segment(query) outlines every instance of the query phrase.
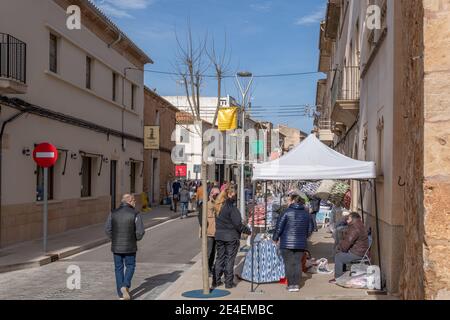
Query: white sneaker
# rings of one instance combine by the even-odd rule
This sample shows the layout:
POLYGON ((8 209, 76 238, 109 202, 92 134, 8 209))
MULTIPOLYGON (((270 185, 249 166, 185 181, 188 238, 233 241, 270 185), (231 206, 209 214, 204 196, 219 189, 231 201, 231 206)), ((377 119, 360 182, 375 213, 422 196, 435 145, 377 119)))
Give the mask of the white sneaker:
POLYGON ((131 300, 130 294, 129 293, 128 288, 124 287, 123 288, 122 286, 121 291, 123 295, 123 299, 126 300, 131 300))
POLYGON ((288 286, 287 290, 292 293, 295 292, 299 292, 299 287, 297 286, 288 286))

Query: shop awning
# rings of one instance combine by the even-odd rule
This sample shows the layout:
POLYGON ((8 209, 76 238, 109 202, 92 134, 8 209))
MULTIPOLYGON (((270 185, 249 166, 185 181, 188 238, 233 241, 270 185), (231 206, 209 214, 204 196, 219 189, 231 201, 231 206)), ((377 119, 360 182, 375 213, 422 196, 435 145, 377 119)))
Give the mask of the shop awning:
POLYGON ((348 180, 352 179, 357 180, 372 179, 376 179, 376 167, 374 162, 359 161, 345 156, 328 147, 324 144, 312 133, 308 138, 281 158, 268 162, 254 165, 253 174, 253 180, 348 180))

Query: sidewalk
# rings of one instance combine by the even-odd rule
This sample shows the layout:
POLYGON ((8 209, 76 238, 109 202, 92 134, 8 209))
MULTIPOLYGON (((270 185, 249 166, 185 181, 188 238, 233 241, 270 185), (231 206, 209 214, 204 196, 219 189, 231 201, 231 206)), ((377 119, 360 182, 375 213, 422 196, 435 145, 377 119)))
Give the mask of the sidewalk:
MULTIPOLYGON (((29 241, 1 249, 0 250, 0 273, 41 266, 101 245, 110 241, 106 236, 104 232, 104 224, 98 224, 74 230, 48 237, 48 252, 46 255, 42 250, 42 239, 29 241)), ((174 218, 179 217, 179 213, 174 213, 166 206, 153 207, 151 211, 142 214, 145 228, 151 227, 160 223, 174 218)))
MULTIPOLYGON (((287 293, 285 285, 275 283, 269 284, 255 285, 255 292, 251 293, 251 283, 244 281, 239 281, 237 287, 230 290, 232 294, 219 300, 387 300, 396 299, 395 297, 376 295, 369 295, 366 290, 350 289, 342 288, 328 282, 334 275, 307 274, 303 274, 302 279, 302 285, 299 293, 287 293)), ((196 257, 196 264, 189 270, 184 273, 179 279, 157 298, 159 300, 173 300, 184 299, 181 294, 187 291, 202 289, 201 258, 201 254, 196 257)), ((316 258, 326 257, 330 262, 333 261, 331 255, 331 251, 333 240, 330 234, 326 233, 322 228, 318 233, 314 233, 310 241, 310 245, 312 256, 316 258)), ((235 274, 239 274, 242 269, 245 256, 245 253, 239 252, 236 262, 235 274)), ((330 268, 334 268, 334 265, 330 263, 330 268)), ((218 289, 224 289, 223 286, 218 289)))

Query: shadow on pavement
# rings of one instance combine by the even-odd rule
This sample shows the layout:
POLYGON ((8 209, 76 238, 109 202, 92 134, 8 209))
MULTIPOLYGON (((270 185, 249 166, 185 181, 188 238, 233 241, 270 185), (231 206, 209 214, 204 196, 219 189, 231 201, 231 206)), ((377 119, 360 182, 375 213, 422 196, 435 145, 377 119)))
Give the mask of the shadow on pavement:
POLYGON ((150 277, 145 279, 145 282, 140 285, 136 288, 129 292, 134 300, 148 293, 157 287, 158 287, 170 282, 171 283, 175 282, 181 275, 184 271, 173 271, 175 272, 165 274, 161 274, 150 277))

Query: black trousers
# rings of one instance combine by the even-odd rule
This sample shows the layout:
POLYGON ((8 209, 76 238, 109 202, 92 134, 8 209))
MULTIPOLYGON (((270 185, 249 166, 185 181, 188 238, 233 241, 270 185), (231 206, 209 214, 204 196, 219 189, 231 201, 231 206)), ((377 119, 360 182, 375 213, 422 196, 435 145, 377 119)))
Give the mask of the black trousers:
POLYGON ((207 250, 208 256, 208 262, 209 272, 213 273, 214 267, 215 258, 216 254, 216 247, 215 238, 213 237, 208 237, 207 240, 207 246, 208 252, 207 250))
POLYGON ((225 277, 225 285, 229 286, 233 285, 234 279, 234 266, 240 243, 240 240, 230 241, 224 241, 216 240, 216 246, 217 254, 214 273, 214 282, 216 282, 221 278, 224 273, 225 277))
POLYGON ((303 250, 281 249, 281 253, 284 261, 285 267, 286 277, 288 282, 288 286, 299 286, 301 278, 302 272, 302 266, 301 262, 304 253, 303 250))

